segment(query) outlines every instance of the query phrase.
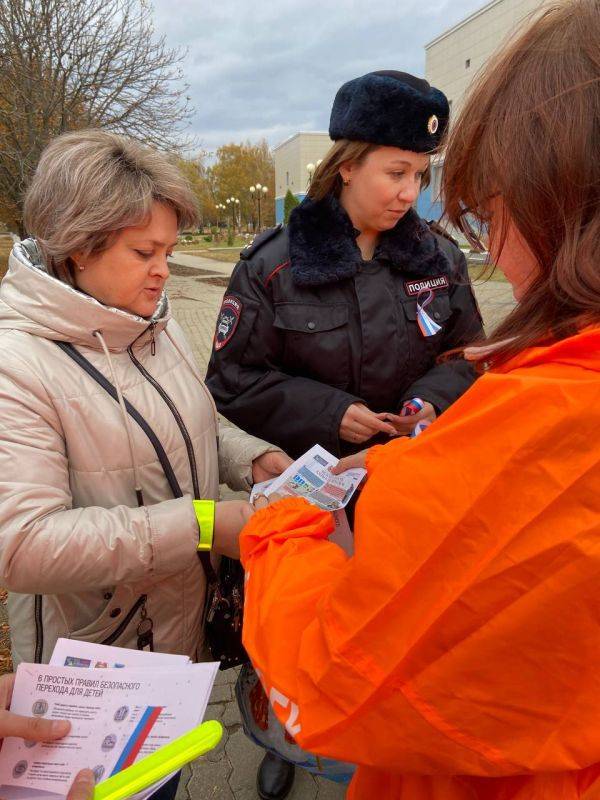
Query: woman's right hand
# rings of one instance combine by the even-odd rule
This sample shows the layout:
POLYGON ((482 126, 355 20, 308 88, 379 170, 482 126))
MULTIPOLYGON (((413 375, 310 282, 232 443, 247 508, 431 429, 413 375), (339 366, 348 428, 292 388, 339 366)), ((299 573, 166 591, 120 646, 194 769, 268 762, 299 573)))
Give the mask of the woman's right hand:
POLYGON ((377 414, 372 411, 365 405, 361 403, 353 403, 346 411, 340 424, 339 435, 342 440, 353 443, 362 443, 370 439, 378 433, 384 433, 390 436, 396 435, 396 430, 392 425, 379 418, 377 414))
POLYGON ((350 469, 362 468, 366 469, 366 456, 369 451, 366 449, 354 454, 340 459, 337 465, 333 466, 330 471, 334 475, 338 475, 350 469))
POLYGON ((232 500, 230 501, 222 501, 215 504, 215 525, 213 541, 213 552, 239 560, 239 534, 254 512, 254 508, 248 501, 232 500))

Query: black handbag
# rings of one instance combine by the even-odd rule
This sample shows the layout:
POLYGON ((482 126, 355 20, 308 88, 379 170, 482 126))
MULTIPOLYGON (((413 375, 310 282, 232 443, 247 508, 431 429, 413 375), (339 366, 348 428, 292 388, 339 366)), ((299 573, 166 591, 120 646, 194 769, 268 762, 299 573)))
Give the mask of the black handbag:
MULTIPOLYGON (((244 596, 244 571, 239 561, 222 556, 217 575, 212 565, 209 552, 197 551, 204 570, 207 586, 203 621, 206 640, 213 659, 219 662, 221 671, 250 661, 242 644, 242 627, 244 596)), ((156 453, 174 497, 182 497, 183 494, 167 455, 155 433, 144 418, 128 400, 124 400, 127 412, 143 431, 150 441, 156 453)), ((56 341, 55 344, 92 378, 118 403, 118 394, 113 384, 70 343, 56 341)))
POLYGON ((241 562, 224 556, 220 563, 217 580, 207 592, 204 627, 206 640, 213 658, 220 662, 219 670, 223 670, 249 662, 249 658, 242 644, 242 634, 244 599, 244 585, 245 575, 241 562))

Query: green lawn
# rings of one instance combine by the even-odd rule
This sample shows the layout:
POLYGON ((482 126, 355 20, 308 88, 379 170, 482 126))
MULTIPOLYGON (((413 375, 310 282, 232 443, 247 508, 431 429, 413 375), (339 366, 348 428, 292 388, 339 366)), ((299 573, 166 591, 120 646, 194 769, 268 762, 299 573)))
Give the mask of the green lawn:
MULTIPOLYGON (((177 247, 176 250, 201 256, 226 263, 236 263, 239 259, 239 252, 247 243, 243 240, 238 240, 234 249, 216 250, 212 247, 202 247, 197 243, 177 247)), ((490 273, 489 268, 479 264, 469 264, 469 274, 472 281, 480 282, 484 280, 506 281, 505 277, 499 270, 495 269, 490 273)), ((0 278, 5 274, 8 257, 13 244, 6 239, 0 237, 0 278)))
POLYGON ((199 256, 217 261, 228 263, 237 263, 239 260, 239 255, 241 248, 227 249, 222 251, 211 249, 199 249, 197 246, 193 249, 188 249, 184 251, 189 254, 199 256))
POLYGON ((471 281, 478 284, 490 280, 500 282, 506 282, 506 278, 502 272, 496 268, 486 267, 479 264, 475 266, 469 266, 469 274, 471 281))
MULTIPOLYGON (((177 251, 183 251, 188 252, 192 250, 202 249, 221 248, 227 247, 227 235, 223 235, 217 240, 213 239, 208 243, 202 234, 194 237, 191 241, 181 240, 174 249, 177 251)), ((241 250, 251 241, 253 237, 244 238, 236 235, 231 246, 241 250)))
MULTIPOLYGON (((200 256, 219 261, 229 263, 236 263, 239 259, 239 252, 238 248, 232 249, 216 250, 212 248, 202 248, 197 246, 185 248, 186 253, 200 256)), ((506 278, 499 270, 491 268, 480 263, 469 263, 469 274, 472 281, 480 282, 490 280, 495 281, 506 282, 506 278)), ((178 249, 184 250, 178 247, 178 249)))

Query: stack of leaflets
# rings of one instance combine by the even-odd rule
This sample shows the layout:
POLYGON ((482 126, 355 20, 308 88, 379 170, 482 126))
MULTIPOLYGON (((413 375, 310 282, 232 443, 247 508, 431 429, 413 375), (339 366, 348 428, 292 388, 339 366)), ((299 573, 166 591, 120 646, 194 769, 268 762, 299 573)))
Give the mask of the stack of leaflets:
MULTIPOLYGON (((9 737, 5 740, 0 755, 0 796, 5 800, 59 800, 65 797, 76 773, 83 768, 92 768, 98 782, 103 781, 196 727, 203 720, 219 663, 193 664, 188 657, 119 648, 59 638, 49 665, 21 664, 17 670, 11 708, 14 713, 54 720, 71 720, 71 732, 62 739, 52 743, 37 743, 9 737)), ((171 775, 135 796, 141 800, 147 797, 168 779, 171 775)))

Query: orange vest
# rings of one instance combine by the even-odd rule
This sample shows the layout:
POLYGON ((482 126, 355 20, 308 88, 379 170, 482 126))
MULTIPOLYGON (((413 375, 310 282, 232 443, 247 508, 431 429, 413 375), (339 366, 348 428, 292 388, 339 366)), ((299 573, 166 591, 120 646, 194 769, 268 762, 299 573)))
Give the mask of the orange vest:
POLYGON ((331 516, 299 499, 287 499, 255 514, 241 535, 242 558, 247 574, 244 641, 278 716, 303 749, 359 764, 348 796, 354 800, 560 800, 600 798, 600 328, 593 328, 548 347, 533 348, 482 378, 419 438, 396 440, 370 451, 367 461, 369 477, 356 508, 354 556, 350 559, 326 538, 332 528, 331 516))

